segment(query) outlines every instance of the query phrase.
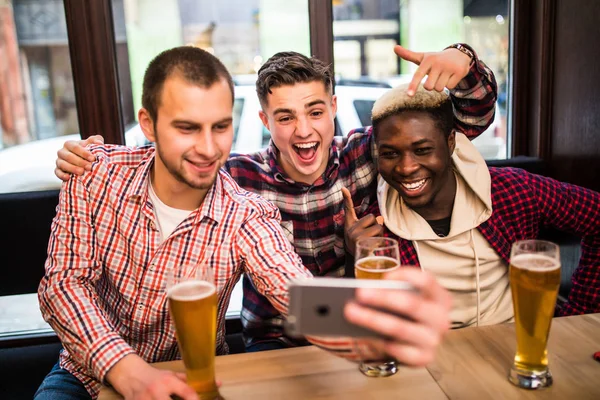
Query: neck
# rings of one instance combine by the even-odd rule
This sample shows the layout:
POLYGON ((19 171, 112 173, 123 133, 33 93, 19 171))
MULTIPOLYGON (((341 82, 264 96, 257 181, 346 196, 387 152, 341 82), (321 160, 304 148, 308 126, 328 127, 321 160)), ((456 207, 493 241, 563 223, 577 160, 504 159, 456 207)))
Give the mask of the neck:
POLYGON ((166 205, 175 209, 193 211, 201 206, 209 189, 198 189, 192 188, 184 183, 180 182, 174 178, 166 171, 160 171, 160 168, 156 169, 156 162, 150 176, 152 186, 158 198, 166 205))
POLYGON ((452 169, 450 169, 443 189, 434 197, 430 203, 423 207, 413 209, 426 220, 439 220, 450 217, 452 214, 457 187, 456 178, 452 169))

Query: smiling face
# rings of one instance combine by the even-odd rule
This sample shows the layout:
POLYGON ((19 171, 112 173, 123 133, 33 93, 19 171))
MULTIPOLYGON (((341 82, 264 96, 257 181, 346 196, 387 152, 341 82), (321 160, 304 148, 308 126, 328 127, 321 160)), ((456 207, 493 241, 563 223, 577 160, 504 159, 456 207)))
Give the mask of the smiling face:
POLYGON ((145 109, 140 110, 139 116, 140 124, 148 139, 156 143, 156 156, 152 181, 155 191, 162 201, 173 207, 189 208, 194 209, 199 205, 194 203, 202 200, 215 181, 218 171, 228 158, 233 139, 232 110, 232 97, 230 87, 224 79, 220 80, 208 87, 203 87, 189 82, 176 74, 167 79, 164 83, 157 112, 157 120, 153 121, 145 109))
POLYGON ((335 131, 334 120, 337 109, 337 98, 331 95, 322 82, 314 81, 305 83, 299 83, 271 88, 271 92, 267 97, 267 101, 259 115, 265 126, 270 132, 274 143, 279 151, 278 162, 289 177, 295 181, 310 184, 314 183, 325 171, 328 162, 330 147, 332 143, 335 131))
POLYGON ((427 112, 413 111, 408 111, 384 118, 377 126, 376 142, 379 154, 378 161, 379 172, 386 182, 397 191, 407 205, 427 220, 433 220, 445 218, 451 215, 456 189, 456 185, 451 158, 455 144, 455 137, 453 132, 447 135, 436 125, 434 120, 427 112))

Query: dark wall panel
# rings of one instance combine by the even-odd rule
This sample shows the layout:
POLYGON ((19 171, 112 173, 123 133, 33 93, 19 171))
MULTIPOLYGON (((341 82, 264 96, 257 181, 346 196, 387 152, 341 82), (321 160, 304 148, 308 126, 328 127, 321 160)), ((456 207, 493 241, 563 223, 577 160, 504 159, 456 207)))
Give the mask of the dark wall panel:
POLYGON ((553 83, 553 98, 551 116, 551 174, 561 180, 600 190, 600 63, 597 59, 600 55, 600 0, 557 0, 555 14, 553 83))

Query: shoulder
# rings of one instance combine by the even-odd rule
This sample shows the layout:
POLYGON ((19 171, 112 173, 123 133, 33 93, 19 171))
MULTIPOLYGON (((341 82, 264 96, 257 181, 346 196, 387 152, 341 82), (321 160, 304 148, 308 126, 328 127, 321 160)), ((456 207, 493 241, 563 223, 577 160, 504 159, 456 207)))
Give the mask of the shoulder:
POLYGON ((534 192, 531 186, 534 175, 520 168, 506 167, 489 167, 491 182, 491 191, 493 203, 495 208, 501 205, 512 206, 519 204, 523 206, 527 204, 533 204, 534 200, 534 192))
POLYGON ((257 194, 249 191, 241 187, 227 171, 220 170, 219 175, 223 185, 223 195, 231 202, 235 205, 234 208, 243 213, 250 215, 256 215, 280 218, 279 210, 274 204, 257 194))
POLYGON ((152 159, 155 151, 154 146, 150 145, 141 147, 131 147, 115 145, 99 145, 90 147, 90 151, 96 156, 96 160, 92 165, 91 171, 86 171, 81 179, 84 184, 90 184, 99 180, 104 181, 112 179, 126 179, 134 175, 137 170, 141 167, 147 165, 148 161, 152 159))
POLYGON ((270 167, 270 156, 267 149, 256 152, 247 154, 231 153, 225 165, 226 171, 234 177, 238 174, 249 169, 256 170, 268 170, 270 167))
POLYGON ((137 164, 152 156, 154 153, 154 144, 138 147, 130 147, 121 145, 105 144, 103 145, 94 145, 89 147, 90 152, 96 156, 98 162, 129 166, 137 164))

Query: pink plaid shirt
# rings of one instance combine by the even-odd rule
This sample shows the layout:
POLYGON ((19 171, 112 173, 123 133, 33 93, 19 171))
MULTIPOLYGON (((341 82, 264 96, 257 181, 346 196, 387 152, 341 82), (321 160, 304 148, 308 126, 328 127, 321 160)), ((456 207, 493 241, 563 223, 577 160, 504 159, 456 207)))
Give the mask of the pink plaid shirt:
MULTIPOLYGON (((45 276, 39 287, 40 306, 45 319, 53 328, 63 343, 60 365, 82 381, 92 396, 96 397, 107 372, 127 354, 136 353, 148 362, 166 361, 179 358, 173 326, 167 308, 164 277, 167 268, 196 263, 212 267, 219 296, 217 354, 226 354, 228 350, 225 340, 225 314, 232 289, 243 273, 248 274, 261 293, 266 296, 279 311, 285 314, 288 302, 286 284, 292 278, 313 276, 304 267, 281 228, 279 210, 268 201, 239 187, 227 173, 221 171, 200 208, 192 212, 162 244, 153 207, 148 198, 148 180, 154 157, 154 147, 137 149, 96 147, 92 150, 99 160, 81 177, 73 176, 62 188, 57 213, 52 225, 45 276), (134 167, 129 163, 118 163, 113 160, 127 158, 127 153, 141 162, 134 167)), ((333 339, 317 343, 349 358, 355 358, 350 341, 333 339)))

